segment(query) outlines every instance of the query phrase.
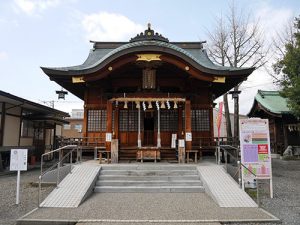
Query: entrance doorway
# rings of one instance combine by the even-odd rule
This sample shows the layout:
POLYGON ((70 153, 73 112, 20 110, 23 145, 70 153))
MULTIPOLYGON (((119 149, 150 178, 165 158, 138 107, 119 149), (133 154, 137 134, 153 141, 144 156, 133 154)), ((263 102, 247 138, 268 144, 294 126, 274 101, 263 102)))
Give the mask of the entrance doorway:
POLYGON ((154 124, 155 120, 154 117, 154 113, 153 111, 151 112, 145 112, 144 121, 144 145, 146 146, 150 146, 154 145, 154 124))

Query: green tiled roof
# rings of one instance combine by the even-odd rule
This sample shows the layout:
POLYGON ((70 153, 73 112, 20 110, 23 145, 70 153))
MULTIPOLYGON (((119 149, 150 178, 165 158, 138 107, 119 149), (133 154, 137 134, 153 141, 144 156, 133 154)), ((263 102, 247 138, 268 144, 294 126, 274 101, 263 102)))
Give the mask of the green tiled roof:
POLYGON ((127 49, 132 49, 143 46, 156 46, 161 47, 165 49, 170 49, 182 54, 191 59, 199 65, 207 69, 216 71, 220 71, 220 73, 225 72, 238 71, 246 69, 252 69, 250 68, 237 68, 221 66, 215 64, 209 59, 205 50, 203 49, 184 49, 171 43, 153 40, 147 40, 143 41, 130 42, 113 49, 95 49, 91 50, 89 56, 83 64, 77 66, 65 67, 53 67, 48 69, 64 71, 79 71, 88 70, 94 68, 115 54, 127 49))
POLYGON ((287 114, 291 112, 287 106, 287 102, 286 99, 281 96, 278 91, 266 91, 258 90, 258 92, 255 97, 255 100, 263 106, 264 108, 273 113, 280 114, 287 114))

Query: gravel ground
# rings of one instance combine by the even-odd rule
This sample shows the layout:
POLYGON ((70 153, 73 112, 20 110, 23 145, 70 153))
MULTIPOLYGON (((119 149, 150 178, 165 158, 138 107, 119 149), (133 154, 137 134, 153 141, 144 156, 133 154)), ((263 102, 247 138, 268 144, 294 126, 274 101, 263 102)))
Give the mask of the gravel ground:
MULTIPOLYGON (((37 182, 40 170, 30 170, 32 171, 21 172, 20 200, 20 204, 16 206, 16 181, 17 179, 16 172, 12 174, 6 175, 1 175, 0 178, 0 225, 11 225, 15 224, 16 219, 17 219, 24 215, 33 209, 37 207, 38 193, 38 188, 31 185, 31 182, 37 182)), ((50 193, 53 187, 46 187, 42 189, 43 197, 50 193)))
MULTIPOLYGON (((261 199, 261 207, 265 209, 281 220, 284 225, 300 225, 300 160, 292 161, 286 161, 278 159, 273 159, 272 164, 274 199, 266 198, 261 199)), ((276 225, 279 223, 264 223, 264 225, 276 225)), ((253 225, 258 223, 247 223, 247 225, 253 225)), ((235 224, 234 222, 229 224, 235 224)))

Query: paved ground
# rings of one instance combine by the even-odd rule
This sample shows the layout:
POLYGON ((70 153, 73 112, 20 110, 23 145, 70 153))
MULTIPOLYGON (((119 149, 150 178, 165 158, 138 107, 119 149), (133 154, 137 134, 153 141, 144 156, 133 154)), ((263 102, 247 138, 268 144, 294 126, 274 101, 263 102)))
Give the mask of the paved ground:
MULTIPOLYGON (((300 181, 300 161, 284 161, 276 159, 278 160, 273 160, 274 193, 274 199, 262 199, 262 207, 282 220, 282 224, 287 225, 298 225, 300 220, 300 181)), ((21 174, 21 204, 18 206, 15 205, 15 195, 16 175, 0 176, 0 225, 10 225, 15 224, 15 220, 36 207, 37 192, 38 188, 30 186, 30 182, 36 181, 39 171, 31 171, 21 174)), ((50 192, 52 188, 43 188, 44 195, 50 192)), ((90 223, 89 225, 103 225, 108 223, 90 223)), ((265 225, 270 224, 279 224, 277 223, 264 223, 265 225)), ((154 225, 160 225, 166 223, 157 223, 154 225)), ((143 225, 148 225, 148 223, 139 223, 143 225)), ((203 203, 198 207, 203 208, 203 203)), ((117 222, 111 225, 119 225, 117 222)), ((94 202, 91 206, 96 206, 94 202)), ((207 211, 204 207, 204 213, 207 211)), ((216 225, 214 222, 210 225, 216 225)), ((164 206, 167 208, 168 204, 164 206)), ((79 224, 82 225, 86 225, 88 224, 79 224)), ((239 222, 234 224, 240 224, 239 222)), ((251 224, 257 224, 256 222, 251 224)), ((162 212, 164 212, 164 208, 162 212)))
POLYGON ((206 193, 94 193, 91 197, 77 208, 65 208, 62 210, 59 208, 41 208, 26 217, 26 219, 40 219, 59 220, 68 219, 75 221, 89 219, 102 221, 105 220, 109 221, 134 220, 142 221, 155 220, 181 220, 186 221, 190 220, 197 221, 227 221, 249 219, 269 220, 273 218, 258 208, 220 208, 206 193))

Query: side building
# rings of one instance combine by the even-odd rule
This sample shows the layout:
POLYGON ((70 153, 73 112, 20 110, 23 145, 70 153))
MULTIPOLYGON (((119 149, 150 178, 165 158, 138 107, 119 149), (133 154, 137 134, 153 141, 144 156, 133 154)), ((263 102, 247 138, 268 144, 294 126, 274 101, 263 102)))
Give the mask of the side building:
POLYGON ((0 170, 4 169, 9 166, 10 154, 10 150, 24 148, 29 150, 29 159, 33 164, 35 160, 39 160, 40 156, 47 150, 55 149, 55 144, 56 142, 55 137, 61 135, 61 125, 68 123, 64 118, 69 116, 69 114, 28 100, 13 95, 6 92, 0 91, 0 170))
POLYGON ((291 112, 287 105, 286 99, 281 96, 278 91, 267 91, 259 90, 255 97, 253 105, 248 115, 250 117, 257 117, 269 120, 270 139, 271 145, 271 152, 273 153, 282 155, 285 149, 289 146, 300 146, 300 120, 295 117, 291 112))

